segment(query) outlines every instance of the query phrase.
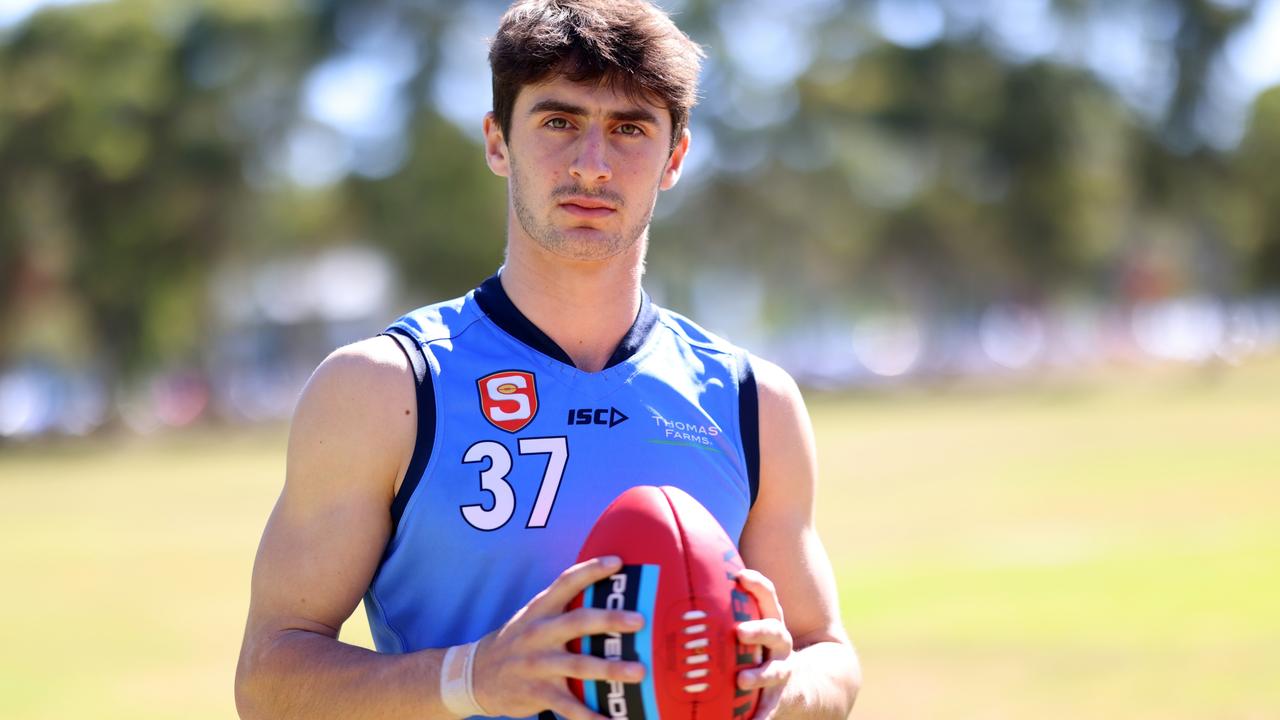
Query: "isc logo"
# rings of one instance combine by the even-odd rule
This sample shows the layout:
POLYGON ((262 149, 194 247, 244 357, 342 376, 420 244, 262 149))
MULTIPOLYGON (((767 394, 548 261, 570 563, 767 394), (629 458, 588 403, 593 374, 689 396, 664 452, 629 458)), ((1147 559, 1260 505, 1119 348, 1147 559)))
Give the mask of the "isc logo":
POLYGON ((611 428, 630 418, 614 407, 593 409, 587 408, 569 409, 567 419, 567 425, 596 425, 607 426, 611 428))
POLYGON ((538 405, 534 374, 522 371, 503 371, 481 378, 477 382, 482 410, 487 420, 496 427, 508 432, 515 433, 529 424, 537 413, 538 405))

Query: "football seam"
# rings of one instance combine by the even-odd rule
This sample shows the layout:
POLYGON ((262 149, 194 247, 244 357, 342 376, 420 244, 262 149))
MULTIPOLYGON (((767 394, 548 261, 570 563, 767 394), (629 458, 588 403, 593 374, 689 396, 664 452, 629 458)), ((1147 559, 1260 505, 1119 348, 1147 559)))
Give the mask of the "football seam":
MULTIPOLYGON (((681 552, 682 566, 685 576, 688 602, 692 605, 695 598, 693 591, 693 580, 688 555, 690 551, 690 542, 671 497, 668 494, 665 488, 659 488, 661 493, 669 508, 676 527, 681 544, 681 552)), ((691 713, 691 720, 698 720, 698 710, 701 703, 697 698, 690 703, 691 713)))
POLYGON ((681 545, 680 554, 682 561, 682 566, 685 576, 688 599, 691 603, 694 598, 693 591, 693 579, 688 560, 690 543, 673 502, 664 487, 659 489, 671 512, 671 516, 678 532, 681 545))

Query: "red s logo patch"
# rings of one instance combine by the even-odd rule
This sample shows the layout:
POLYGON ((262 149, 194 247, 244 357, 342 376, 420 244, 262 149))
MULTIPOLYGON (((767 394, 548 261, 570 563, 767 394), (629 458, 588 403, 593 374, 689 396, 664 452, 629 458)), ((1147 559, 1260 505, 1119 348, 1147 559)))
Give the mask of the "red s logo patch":
POLYGON ((482 410, 487 420, 496 427, 510 433, 517 432, 529 424, 537 413, 538 405, 534 375, 528 372, 511 370, 494 373, 477 381, 482 410))

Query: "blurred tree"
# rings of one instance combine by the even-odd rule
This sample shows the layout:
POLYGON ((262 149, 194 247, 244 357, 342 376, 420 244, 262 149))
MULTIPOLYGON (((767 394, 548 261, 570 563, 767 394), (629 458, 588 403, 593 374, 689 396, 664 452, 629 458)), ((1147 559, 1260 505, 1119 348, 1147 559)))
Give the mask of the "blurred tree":
MULTIPOLYGON (((1177 152, 1188 152, 1206 143, 1205 128, 1199 119, 1204 106, 1212 101, 1211 73, 1229 39, 1254 18, 1260 0, 1052 0, 1060 22, 1081 26, 1113 23, 1118 16, 1137 17, 1147 24, 1168 27, 1159 33, 1170 38, 1153 48, 1157 53, 1166 55, 1173 79, 1169 97, 1159 113, 1159 139, 1177 152)), ((1129 39, 1136 45, 1142 45, 1144 39, 1135 35, 1129 39)), ((1132 33, 1139 28, 1126 24, 1125 29, 1132 33)))
MULTIPOLYGON (((687 0, 677 19, 710 50, 702 103, 693 117, 701 164, 661 208, 651 265, 680 303, 707 269, 755 276, 773 292, 763 310, 779 323, 816 302, 853 305, 884 298, 945 310, 1010 297, 1033 303, 1065 293, 1116 291, 1114 266, 1142 256, 1146 245, 1172 244, 1199 266, 1181 280, 1191 287, 1230 293, 1241 268, 1252 267, 1254 288, 1280 285, 1280 202, 1267 173, 1276 164, 1280 118, 1275 90, 1259 100, 1243 148, 1232 156, 1204 145, 1196 118, 1224 43, 1253 15, 1254 0, 1055 1, 1057 22, 1104 22, 1127 7, 1175 18, 1174 40, 1159 48, 1175 59, 1176 78, 1167 104, 1155 119, 1133 112, 1125 97, 1081 66, 1054 57, 1011 58, 978 26, 956 23, 957 3, 939 3, 949 20, 937 37, 910 48, 888 44, 870 18, 878 4, 852 0, 771 3, 760 0, 687 0)), ((0 362, 49 317, 66 327, 59 352, 97 357, 114 372, 133 372, 202 350, 209 269, 226 261, 247 263, 320 245, 367 240, 391 253, 416 300, 459 293, 491 269, 504 241, 505 193, 485 167, 477 139, 451 124, 429 100, 447 64, 448 40, 478 8, 496 14, 504 0, 308 0, 119 0, 42 12, 0 36, 0 362), (301 183, 288 167, 299 133, 318 132, 359 155, 362 146, 310 112, 303 99, 319 67, 379 50, 407 36, 412 67, 396 91, 405 108, 404 155, 381 171, 301 183)))
MULTIPOLYGON (((941 42, 915 50, 880 44, 860 55, 846 72, 813 72, 800 80, 795 116, 769 132, 751 133, 749 142, 766 144, 765 161, 747 173, 718 173, 688 201, 698 209, 666 221, 669 232, 700 239, 684 248, 698 256, 697 266, 734 261, 732 247, 747 249, 752 262, 767 266, 776 291, 801 284, 848 297, 851 284, 885 290, 886 283, 914 287, 918 303, 939 307, 1012 298, 1036 302, 1063 290, 1092 289, 1101 264, 1116 252, 1123 234, 1116 223, 1132 200, 1125 190, 1130 171, 1123 149, 1138 132, 1116 96, 1082 70, 1041 62, 1010 66, 981 43, 941 42)), ((754 150, 734 138, 742 134, 728 122, 716 126, 715 153, 746 153, 754 150)), ((661 267, 692 264, 667 258, 661 267)))
POLYGON ((1125 221, 1129 238, 1125 244, 1127 260, 1119 263, 1119 276, 1147 271, 1128 266, 1128 260, 1155 257, 1157 264, 1179 266, 1159 284, 1168 292, 1198 291, 1229 295, 1243 289, 1244 274, 1239 269, 1250 262, 1249 249, 1242 244, 1239 230, 1247 212, 1231 176, 1229 158, 1216 147, 1207 118, 1214 114, 1213 69, 1221 60, 1226 43, 1256 15, 1258 0, 1156 0, 1128 0, 1118 3, 1107 0, 1058 0, 1057 5, 1066 15, 1086 16, 1086 22, 1103 23, 1120 8, 1143 13, 1150 23, 1172 22, 1171 38, 1154 49, 1165 56, 1173 78, 1169 93, 1152 126, 1133 136, 1128 151, 1133 160, 1132 187, 1138 192, 1125 221))
POLYGON ((287 74, 291 24, 257 6, 245 14, 202 14, 198 8, 149 2, 119 2, 39 13, 0 46, 0 66, 6 83, 0 106, 0 187, 4 187, 0 246, 11 259, 7 274, 40 276, 36 282, 6 282, 4 304, 10 315, 31 311, 41 296, 18 297, 17 292, 51 285, 76 298, 86 315, 72 346, 83 356, 69 360, 103 365, 109 374, 133 372, 163 360, 197 352, 205 323, 205 279, 211 261, 234 240, 235 221, 249 202, 240 163, 250 145, 230 127, 239 82, 261 83, 274 74, 279 87, 291 92, 298 78, 287 74), (40 263, 53 244, 64 250, 65 263, 40 263), (210 54, 221 54, 234 62, 210 64, 210 54))
POLYGON ((384 180, 353 180, 348 184, 362 227, 395 257, 404 280, 417 301, 425 302, 463 294, 496 269, 505 245, 506 219, 506 185, 488 170, 481 148, 452 124, 430 111, 418 113, 412 131, 412 150, 404 168, 384 180))
POLYGON ((1165 136, 1176 150, 1195 146, 1205 140, 1196 119, 1201 106, 1208 101, 1210 71, 1214 62, 1218 60, 1228 39, 1251 19, 1259 0, 1164 0, 1164 5, 1180 20, 1171 48, 1176 60, 1177 81, 1166 115, 1165 136))
POLYGON ((1280 183, 1275 182, 1276 168, 1280 167, 1280 85, 1261 94, 1254 105, 1248 130, 1237 156, 1239 181, 1231 189, 1248 198, 1246 206, 1250 212, 1249 225, 1242 230, 1252 256, 1246 277, 1254 289, 1280 289, 1280 183))

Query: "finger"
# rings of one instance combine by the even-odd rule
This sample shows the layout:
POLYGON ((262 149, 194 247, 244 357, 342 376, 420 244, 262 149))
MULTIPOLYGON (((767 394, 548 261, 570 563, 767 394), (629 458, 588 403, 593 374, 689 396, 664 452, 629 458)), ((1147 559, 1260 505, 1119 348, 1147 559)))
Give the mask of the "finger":
POLYGON ((789 681, 791 673, 791 664, 783 659, 773 659, 756 668, 747 669, 739 672, 737 678, 737 685, 744 690, 750 690, 760 688, 766 688, 783 685, 789 681))
POLYGON ((749 569, 743 569, 737 574, 737 579, 743 586, 757 601, 763 617, 770 618, 783 619, 782 609, 778 600, 774 584, 766 577, 757 571, 749 569))
POLYGON ((542 621, 535 631, 537 642, 561 646, 570 641, 582 637, 613 632, 620 633, 633 633, 643 628, 645 620, 641 613, 630 611, 615 611, 582 607, 542 621))
POLYGON ((792 639, 784 624, 779 620, 772 617, 759 620, 743 621, 737 625, 737 636, 740 643, 751 645, 765 645, 775 656, 781 653, 789 653, 792 648, 792 639))
POLYGON ((553 583, 529 603, 529 612, 539 615, 559 614, 572 599, 590 585, 615 573, 622 567, 621 557, 613 556, 604 556, 573 565, 562 573, 553 583))
POLYGON ((567 690, 558 691, 551 695, 547 703, 547 708, 568 720, 609 720, 604 716, 593 711, 585 705, 567 690))
POLYGON ((628 683, 639 683, 645 678, 645 668, 642 663, 629 661, 611 660, 585 655, 578 655, 566 652, 549 656, 543 660, 542 664, 550 673, 562 677, 569 677, 585 680, 604 680, 628 683))

